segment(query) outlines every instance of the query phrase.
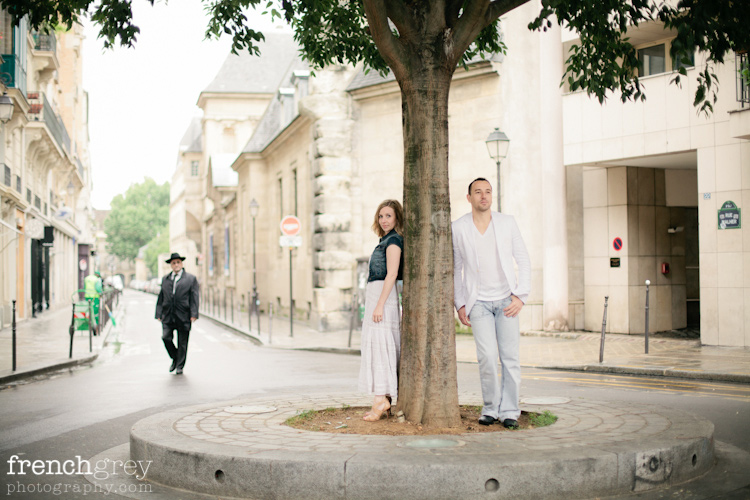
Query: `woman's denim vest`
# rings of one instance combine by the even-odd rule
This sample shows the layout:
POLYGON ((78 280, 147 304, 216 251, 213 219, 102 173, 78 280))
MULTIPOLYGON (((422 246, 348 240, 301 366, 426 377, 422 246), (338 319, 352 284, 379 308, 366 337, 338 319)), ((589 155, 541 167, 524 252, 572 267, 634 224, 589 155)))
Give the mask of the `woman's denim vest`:
POLYGON ((402 249, 397 280, 403 280, 403 264, 404 260, 403 243, 403 237, 394 230, 392 230, 381 238, 379 243, 375 248, 370 259, 369 268, 368 282, 380 280, 384 280, 387 274, 386 250, 389 245, 394 244, 398 245, 402 249))

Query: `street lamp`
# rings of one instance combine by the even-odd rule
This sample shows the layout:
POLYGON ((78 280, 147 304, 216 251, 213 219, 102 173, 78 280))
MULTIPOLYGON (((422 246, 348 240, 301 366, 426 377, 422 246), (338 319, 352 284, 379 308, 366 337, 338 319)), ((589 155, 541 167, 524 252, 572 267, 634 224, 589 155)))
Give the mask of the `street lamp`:
MULTIPOLYGON (((253 288, 252 297, 253 305, 251 311, 254 310, 257 316, 257 321, 258 335, 260 335, 260 315, 258 305, 257 283, 256 278, 256 251, 255 222, 259 209, 259 203, 253 198, 249 205, 250 216, 252 217, 252 222, 253 230, 252 228, 253 260, 253 288)), ((250 322, 248 325, 250 331, 250 322)))
POLYGON ((14 108, 14 104, 11 98, 8 95, 4 94, 0 96, 0 122, 6 123, 10 120, 13 114, 14 108))
POLYGON ((501 186, 500 167, 502 159, 506 158, 509 147, 510 139, 496 127, 488 137, 485 142, 490 156, 496 163, 497 167, 497 211, 501 212, 501 186))

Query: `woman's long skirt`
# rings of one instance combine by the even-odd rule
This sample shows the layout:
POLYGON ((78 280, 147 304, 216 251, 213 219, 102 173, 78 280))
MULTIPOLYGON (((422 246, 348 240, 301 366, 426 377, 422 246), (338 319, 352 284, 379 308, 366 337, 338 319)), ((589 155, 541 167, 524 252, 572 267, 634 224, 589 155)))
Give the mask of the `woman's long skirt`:
POLYGON ((384 281, 379 280, 369 282, 366 287, 365 308, 361 337, 361 364, 358 387, 359 391, 377 395, 390 395, 394 401, 397 397, 398 385, 397 372, 400 355, 400 316, 397 291, 395 283, 388 297, 384 308, 383 321, 375 323, 372 318, 373 313, 382 292, 384 281))

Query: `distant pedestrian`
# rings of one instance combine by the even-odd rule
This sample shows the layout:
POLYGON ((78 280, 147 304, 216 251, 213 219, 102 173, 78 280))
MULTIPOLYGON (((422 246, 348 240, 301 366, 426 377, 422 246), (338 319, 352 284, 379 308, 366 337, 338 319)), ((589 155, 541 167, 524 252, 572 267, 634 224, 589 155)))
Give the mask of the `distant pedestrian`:
POLYGON ((365 414, 364 421, 377 421, 382 417, 383 413, 390 410, 392 401, 396 399, 398 388, 398 367, 400 355, 400 322, 399 301, 395 282, 402 279, 403 271, 403 221, 403 208, 397 200, 385 200, 377 208, 372 229, 380 238, 380 242, 375 248, 370 259, 361 340, 361 365, 359 379, 359 390, 375 395, 371 410, 365 414))
POLYGON ((491 211, 492 187, 486 179, 476 178, 469 186, 467 198, 473 210, 452 223, 454 259, 454 303, 462 324, 472 327, 477 353, 484 406, 478 424, 490 425, 499 420, 507 428, 518 428, 519 398, 521 376, 520 363, 520 332, 518 316, 530 292, 530 258, 515 220, 513 216, 491 211), (498 382, 498 353, 502 368, 502 383, 498 382), (518 269, 518 279, 514 271, 514 259, 518 269))
POLYGON ((189 335, 192 324, 199 316, 199 285, 196 277, 186 272, 183 268, 183 262, 185 258, 176 253, 172 253, 170 258, 165 261, 172 267, 172 272, 162 278, 161 288, 157 301, 155 317, 162 323, 162 339, 172 362, 169 371, 171 372, 176 370, 176 374, 182 374, 186 359, 189 335), (177 348, 172 340, 175 329, 177 333, 177 348))
POLYGON ((84 294, 85 300, 91 303, 91 308, 92 318, 89 319, 92 323, 94 336, 99 334, 100 316, 100 299, 103 289, 101 275, 99 271, 95 271, 84 278, 84 294))

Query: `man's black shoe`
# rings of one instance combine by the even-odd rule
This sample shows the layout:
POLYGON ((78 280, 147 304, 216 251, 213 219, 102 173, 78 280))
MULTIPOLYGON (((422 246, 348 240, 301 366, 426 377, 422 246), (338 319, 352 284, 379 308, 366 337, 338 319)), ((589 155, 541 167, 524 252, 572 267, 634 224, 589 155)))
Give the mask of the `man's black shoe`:
POLYGON ((497 419, 491 416, 487 415, 483 415, 478 419, 478 423, 481 425, 489 426, 498 421, 497 420, 497 419))
POLYGON ((517 421, 513 419, 506 419, 502 421, 502 425, 506 428, 509 429, 514 430, 519 428, 519 425, 517 421))
POLYGON ((177 369, 176 373, 177 375, 181 375, 183 374, 183 370, 181 369, 177 369))
POLYGON ((176 359, 174 359, 170 367, 169 372, 173 372, 175 370, 177 363, 176 359))

